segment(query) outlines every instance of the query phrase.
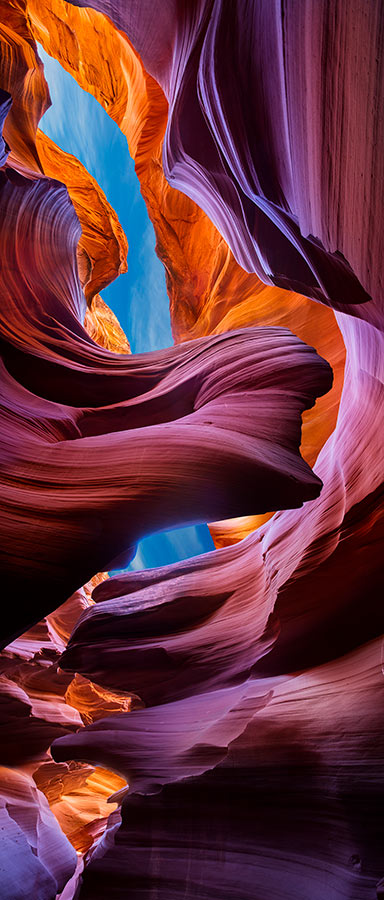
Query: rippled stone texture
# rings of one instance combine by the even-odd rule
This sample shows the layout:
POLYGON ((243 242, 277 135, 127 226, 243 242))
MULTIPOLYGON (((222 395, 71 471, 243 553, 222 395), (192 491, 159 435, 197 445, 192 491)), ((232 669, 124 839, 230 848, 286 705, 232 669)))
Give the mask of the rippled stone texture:
POLYGON ((129 559, 137 540, 147 532, 184 522, 300 504, 318 494, 322 484, 299 455, 301 412, 332 384, 328 365, 287 330, 269 328, 241 331, 207 338, 144 356, 115 356, 94 344, 81 325, 86 306, 74 264, 79 227, 65 187, 50 179, 29 179, 10 169, 5 169, 1 196, 2 224, 0 243, 8 267, 2 271, 3 399, 3 454, 5 527, 2 548, 5 582, 24 599, 7 610, 3 621, 4 643, 50 610, 98 571, 116 566, 118 557, 129 559), (33 589, 36 600, 30 609, 27 593, 33 589), (51 271, 60 272, 60 280, 53 281, 51 271))
POLYGON ((201 707, 194 697, 184 703, 183 715, 179 704, 152 708, 131 721, 129 716, 94 726, 67 747, 63 741, 56 745, 57 757, 74 750, 80 755, 105 754, 130 772, 136 789, 123 805, 123 824, 109 852, 86 868, 80 898, 131 897, 181 898, 185 897, 234 898, 304 898, 373 898, 382 862, 382 833, 381 812, 383 800, 381 710, 381 641, 342 659, 298 675, 252 682, 226 692, 227 709, 224 713, 221 693, 200 697, 201 707), (205 729, 205 708, 209 709, 210 730, 205 729), (166 785, 158 794, 158 781, 166 785), (195 721, 190 717, 195 703, 195 721), (188 729, 188 745, 183 728, 188 729))
MULTIPOLYGON (((263 603, 250 564, 261 550, 276 628, 281 628, 270 651, 244 673, 264 699, 265 712, 251 702, 242 739, 233 740, 229 711, 219 740, 203 743, 196 752, 189 713, 197 691, 183 653, 203 651, 206 631, 221 625, 216 607, 205 623, 190 621, 175 634, 160 632, 160 598, 177 600, 177 608, 191 608, 189 580, 193 571, 196 597, 200 577, 207 593, 213 582, 207 560, 119 580, 99 589, 100 610, 91 611, 73 635, 67 655, 69 666, 77 665, 77 635, 85 673, 94 664, 102 681, 117 680, 106 645, 98 666, 95 654, 126 617, 121 646, 134 652, 137 660, 127 677, 157 705, 136 715, 95 725, 78 736, 54 743, 56 757, 100 755, 134 776, 150 794, 152 781, 193 777, 189 785, 170 785, 152 800, 127 799, 115 848, 86 871, 82 896, 95 896, 107 886, 112 895, 150 896, 269 897, 371 897, 382 868, 379 845, 383 747, 378 732, 377 705, 382 677, 380 643, 357 647, 383 631, 380 597, 380 560, 376 549, 382 534, 381 484, 382 480, 382 339, 377 329, 337 313, 347 349, 345 381, 336 430, 325 445, 315 467, 325 483, 319 499, 303 511, 280 513, 239 548, 239 559, 229 576, 234 550, 223 551, 217 558, 217 569, 227 566, 226 592, 263 603), (286 673, 312 664, 319 666, 297 680, 286 673), (148 872, 148 827, 157 862, 148 872), (214 774, 197 779, 193 764, 211 769, 213 755, 214 774), (283 697, 279 714, 266 688, 283 697), (188 751, 178 732, 182 726, 190 736, 188 751), (172 689, 190 696, 172 701, 172 689), (154 648, 164 648, 169 657, 155 656, 154 648), (128 850, 132 869, 122 862, 128 850), (289 693, 292 682, 299 688, 296 696, 289 693), (165 753, 152 757, 151 746, 165 753), (87 653, 87 629, 92 646, 87 653)), ((301 277, 305 292, 379 325, 381 296, 378 247, 382 148, 379 116, 377 53, 381 38, 378 4, 371 5, 368 17, 360 4, 338 4, 339 18, 330 5, 285 6, 283 21, 275 4, 246 6, 251 19, 246 29, 236 5, 215 3, 209 5, 163 4, 155 35, 148 30, 148 4, 100 6, 129 34, 150 72, 161 80, 171 103, 165 155, 166 173, 210 212, 242 261, 258 270, 260 249, 270 264, 277 260, 291 288, 301 277), (249 110, 250 65, 261 78, 258 115, 249 110), (264 161, 247 144, 256 120, 263 128, 264 161), (243 220, 234 206, 233 184, 248 196, 243 220), (275 223, 256 235, 250 222, 261 222, 261 214, 275 223), (213 135, 227 163, 225 172, 211 141, 213 135), (279 61, 286 80, 271 72, 271 60, 279 61), (303 104, 300 85, 309 85, 311 101, 303 104), (236 56, 232 69, 240 77, 228 79, 228 61, 236 56), (226 66, 226 84, 220 71, 221 60, 226 66)), ((221 635, 238 648, 239 630, 223 618, 221 635)), ((211 684, 208 699, 212 723, 220 708, 220 691, 211 684)), ((211 678, 215 679, 215 647, 212 642, 211 678)))
MULTIPOLYGON (((345 350, 333 312, 295 293, 262 283, 256 275, 247 273, 236 261, 228 245, 203 210, 191 199, 168 184, 163 172, 162 151, 168 104, 159 85, 145 70, 132 44, 102 16, 90 9, 82 10, 60 0, 30 0, 29 7, 33 32, 48 52, 58 59, 83 87, 94 95, 126 135, 157 240, 157 251, 165 266, 170 303, 173 334, 177 342, 212 333, 220 333, 236 327, 280 324, 289 328, 330 362, 334 371, 334 387, 303 417, 302 454, 312 466, 319 451, 335 425, 343 378, 345 350)), ((260 524, 264 517, 252 516, 214 525, 211 529, 216 546, 222 546, 246 536, 260 524)))
POLYGON ((368 9, 360 1, 331 3, 314 0, 298 9, 295 0, 280 3, 270 2, 232 4, 219 0, 197 0, 196 4, 174 0, 159 4, 156 30, 150 27, 154 9, 151 0, 127 4, 122 0, 94 0, 93 7, 105 13, 128 35, 146 68, 162 86, 170 104, 164 152, 165 173, 170 182, 197 201, 219 227, 245 270, 258 272, 266 282, 277 283, 351 312, 350 305, 366 302, 381 286, 381 256, 376 224, 381 214, 380 199, 372 184, 381 184, 383 127, 379 99, 383 79, 380 64, 382 13, 380 0, 373 0, 368 9), (351 224, 359 213, 364 226, 364 240, 353 237, 351 224))
MULTIPOLYGON (((48 853, 58 841, 56 820, 77 851, 84 853, 100 838, 116 805, 107 799, 125 784, 125 780, 105 770, 75 763, 58 765, 53 762, 48 749, 53 737, 79 725, 82 720, 68 702, 76 703, 71 685, 71 677, 57 674, 58 657, 79 615, 88 604, 89 590, 106 576, 101 574, 61 608, 8 647, 1 657, 1 705, 2 764, 18 768, 17 805, 25 810, 28 821, 45 819, 44 831, 36 824, 43 841, 38 846, 39 861, 46 861, 48 853), (46 813, 45 793, 55 818, 46 813), (39 790, 29 788, 31 774, 39 790)), ((64 177, 81 219, 83 230, 77 249, 77 260, 88 303, 85 319, 85 328, 101 346, 124 352, 129 351, 129 344, 115 317, 95 291, 124 270, 127 243, 116 216, 99 187, 77 160, 64 153, 43 135, 37 135, 40 153, 38 168, 42 173, 42 158, 46 174, 64 177), (85 195, 93 195, 92 210, 84 203, 85 195)), ((25 3, 13 3, 13 18, 10 12, 10 4, 0 4, 1 82, 17 95, 17 117, 10 116, 13 109, 10 96, 2 92, 2 118, 9 135, 13 123, 22 134, 12 135, 13 146, 25 147, 28 130, 33 132, 37 122, 31 102, 31 86, 37 81, 41 95, 48 103, 48 92, 25 15, 25 3)), ((54 882, 44 867, 25 864, 29 877, 22 878, 12 871, 12 846, 7 837, 8 819, 0 843, 2 866, 1 889, 7 899, 37 892, 40 897, 56 893, 54 882)), ((88 682, 91 691, 98 692, 99 715, 113 706, 108 692, 88 682)), ((67 881, 76 862, 63 836, 61 854, 67 855, 67 881)), ((9 159, 19 172, 30 171, 21 155, 11 151, 9 159)), ((64 890, 73 892, 80 866, 64 890)), ((30 829, 26 833, 34 854, 38 852, 30 829)), ((9 768, 3 770, 5 782, 17 776, 9 768)), ((10 147, 5 145, 1 163, 5 164, 10 147)), ((124 708, 129 708, 130 698, 125 697, 124 708)), ((2 790, 3 802, 10 801, 2 790)), ((20 842, 15 831, 14 840, 20 842)))
POLYGON ((14 771, 0 767, 1 794, 0 799, 1 833, 0 846, 1 896, 5 898, 27 897, 33 891, 36 898, 40 900, 50 900, 65 887, 76 866, 76 854, 61 830, 49 808, 46 799, 37 789, 32 779, 14 771))
MULTIPOLYGON (((4 382, 8 390, 7 425, 12 414, 13 442, 8 444, 7 475, 23 493, 13 510, 24 513, 5 534, 24 559, 23 597, 37 581, 42 612, 64 592, 107 565, 111 551, 120 555, 143 530, 195 517, 230 515, 286 507, 238 545, 171 567, 104 580, 85 604, 60 661, 79 707, 89 689, 93 723, 54 739, 51 751, 57 767, 45 787, 52 795, 62 765, 69 780, 81 777, 81 766, 97 764, 124 775, 131 789, 118 792, 123 807, 86 863, 79 898, 205 899, 370 900, 382 875, 383 742, 381 732, 383 618, 381 598, 383 370, 380 267, 382 159, 381 6, 377 3, 238 3, 171 0, 154 6, 147 1, 95 3, 127 34, 135 49, 101 16, 57 2, 31 5, 32 28, 51 31, 57 53, 102 99, 103 78, 84 65, 84 33, 99 33, 98 53, 105 43, 105 71, 114 38, 127 65, 116 92, 116 119, 130 131, 134 121, 138 172, 156 224, 165 218, 163 256, 168 269, 171 296, 187 257, 195 262, 186 272, 205 270, 204 290, 220 281, 221 239, 190 200, 175 200, 175 221, 158 198, 164 183, 159 154, 165 123, 164 171, 169 180, 202 206, 228 240, 238 261, 270 283, 255 292, 254 315, 268 327, 221 334, 228 325, 251 325, 251 283, 233 275, 231 296, 221 309, 220 291, 198 304, 199 284, 188 294, 178 335, 198 339, 147 358, 114 357, 94 345, 81 326, 85 305, 74 264, 78 225, 62 185, 33 177, 25 162, 5 170, 3 250, 14 281, 3 284, 8 305, 4 382), (331 381, 326 364, 287 330, 274 327, 312 318, 312 305, 283 286, 334 306, 346 349, 343 393, 325 411, 329 421, 311 431, 315 476, 298 455, 301 413, 331 381), (195 236, 179 243, 170 236, 180 212, 213 241, 197 252, 195 236), (54 283, 35 248, 37 222, 60 279, 54 283), (121 691, 138 693, 148 707, 125 712, 121 691), (26 514, 36 516, 44 542, 36 557, 35 532, 25 529, 26 514), (248 287, 244 305, 236 302, 236 284, 248 287), (128 84, 140 83, 128 109, 128 84), (217 333, 202 339, 199 327, 217 333), (98 716, 104 696, 106 718, 98 716), (18 264, 28 259, 28 276, 18 264), (105 532, 94 533, 98 519, 105 532)), ((15 718, 31 701, 8 683, 5 707, 15 718)), ((322 341, 333 314, 319 306, 324 318, 314 319, 322 341)), ((329 359, 342 360, 333 323, 329 359)))

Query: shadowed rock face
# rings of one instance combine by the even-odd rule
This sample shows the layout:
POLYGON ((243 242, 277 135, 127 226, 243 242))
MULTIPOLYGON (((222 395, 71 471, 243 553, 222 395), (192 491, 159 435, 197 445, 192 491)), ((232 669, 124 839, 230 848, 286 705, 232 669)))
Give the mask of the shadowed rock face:
POLYGON ((377 0, 368 9, 358 0, 333 4, 315 0, 298 9, 295 0, 286 2, 228 3, 223 0, 167 0, 157 14, 156 35, 150 25, 154 5, 148 0, 126 4, 123 0, 96 0, 93 7, 107 14, 126 33, 143 60, 145 68, 160 82, 170 103, 164 150, 165 176, 202 206, 223 234, 244 269, 256 272, 268 283, 276 283, 343 309, 366 302, 381 286, 380 248, 375 229, 381 203, 371 184, 382 177, 381 143, 383 126, 378 99, 381 83, 382 4, 377 0), (353 235, 352 223, 357 215, 366 228, 362 241, 353 235))
MULTIPOLYGON (((156 233, 157 251, 164 264, 170 301, 172 331, 176 342, 254 325, 279 325, 287 327, 329 361, 333 368, 334 382, 332 387, 303 418, 301 453, 309 464, 313 465, 321 448, 335 426, 344 373, 345 348, 333 311, 296 293, 262 283, 255 273, 248 273, 237 263, 229 246, 199 205, 167 182, 163 170, 162 155, 168 105, 160 85, 148 74, 132 44, 102 15, 89 9, 84 10, 59 0, 30 0, 28 7, 35 37, 51 55, 57 58, 68 72, 101 103, 126 136, 147 208, 156 233)), ((256 529, 265 517, 253 515, 211 525, 211 532, 216 546, 224 546, 242 538, 256 529)), ((84 208, 76 205, 76 196, 71 189, 72 172, 64 159, 61 167, 82 224, 83 236, 89 233, 89 214, 84 220, 84 208)), ((106 272, 108 264, 103 253, 99 268, 106 272)), ((45 169, 46 173, 57 177, 57 170, 45 169)), ((93 239, 90 252, 96 245, 93 239)))
POLYGON ((8 623, 4 629, 4 643, 50 610, 52 593, 61 602, 98 569, 110 568, 114 559, 129 550, 145 532, 174 524, 299 504, 319 494, 321 483, 298 454, 301 412, 332 384, 329 366, 287 330, 268 328, 242 331, 206 338, 172 349, 142 356, 117 358, 93 343, 80 323, 86 309, 76 271, 75 250, 80 230, 64 186, 48 179, 29 179, 9 168, 4 171, 1 199, 2 219, 3 291, 3 465, 5 489, 4 573, 21 601, 9 609, 8 623), (38 604, 31 610, 26 596, 33 583, 38 589, 38 604), (58 283, 52 279, 52 271, 61 273, 58 283))
POLYGON ((380 642, 376 642, 341 660, 295 676, 249 683, 226 692, 227 709, 224 714, 222 693, 200 696, 200 708, 194 698, 180 704, 172 704, 117 718, 114 725, 100 722, 74 740, 63 739, 55 744, 56 759, 74 751, 81 757, 105 753, 119 768, 130 772, 132 794, 123 804, 123 823, 111 850, 86 868, 80 897, 144 897, 173 898, 192 897, 297 898, 373 898, 382 862, 382 839, 381 808, 383 796, 382 758, 383 744, 376 703, 381 704, 380 642), (185 728, 189 731, 189 752, 185 752, 185 728), (209 706, 210 731, 206 730, 206 710, 209 706), (159 781, 167 786, 158 793, 159 781), (195 723, 190 714, 195 704, 195 723), (220 723, 214 717, 223 713, 220 723))
MULTIPOLYGON (((36 825, 42 795, 26 781, 30 773, 55 803, 58 777, 73 791, 84 789, 91 766, 103 766, 111 792, 116 772, 130 783, 113 799, 123 804, 88 857, 79 888, 80 900, 109 897, 148 900, 309 900, 371 900, 382 875, 383 740, 382 735, 382 438, 383 388, 380 249, 382 229, 382 11, 379 3, 207 2, 100 2, 93 5, 127 35, 133 48, 123 90, 137 78, 131 110, 139 173, 155 223, 166 218, 159 175, 151 195, 147 175, 157 167, 166 112, 155 78, 170 101, 163 150, 164 175, 209 215, 232 249, 237 264, 208 224, 206 250, 181 234, 179 256, 159 243, 167 268, 179 346, 142 356, 117 355, 96 344, 83 327, 86 304, 77 269, 78 221, 64 185, 43 174, 32 133, 46 99, 39 64, 29 82, 36 110, 24 114, 25 84, 18 97, 19 127, 13 112, 5 129, 11 156, 2 158, 0 206, 4 517, 2 541, 6 595, 13 598, 3 611, 4 644, 46 614, 48 619, 6 650, 1 704, 10 734, 33 733, 31 753, 19 747, 19 803, 32 805, 34 817, 16 812, 6 824, 6 840, 12 842, 15 821, 27 849, 19 894, 4 850, 12 899, 31 895, 32 878, 41 898, 54 896, 73 875, 66 900, 77 887, 72 850, 49 819, 44 836, 36 825), (180 523, 262 513, 280 510, 240 543, 173 566, 101 580, 91 596, 79 593, 56 613, 52 611, 93 574, 129 557, 143 533, 180 523), (334 309, 347 356, 335 430, 312 428, 314 472, 300 455, 301 414, 332 386, 330 366, 287 327, 292 296, 292 329, 301 318, 298 291, 334 309), (271 286, 254 292, 254 329, 250 326, 251 282, 246 281, 246 308, 215 293, 200 304, 197 282, 184 306, 193 316, 176 318, 183 260, 212 273, 203 279, 206 292, 222 252, 230 272, 233 298, 240 265, 271 286), (51 677, 55 701, 33 706, 33 696, 46 691, 51 677), (152 103, 156 111, 152 142, 143 141, 152 103), (61 866, 46 864, 49 847, 56 846, 61 866), (53 760, 41 757, 51 740, 53 760), (33 657, 27 645, 45 648, 33 657)), ((67 47, 69 62, 86 84, 92 70, 75 58, 73 37, 78 29, 80 51, 91 26, 105 37, 105 60, 112 45, 113 24, 83 9, 68 13, 60 0, 40 4, 30 1, 31 22, 67 47)), ((24 79, 33 42, 20 2, 12 5, 12 26, 21 37, 7 70, 24 79)), ((90 257, 91 286, 119 269, 124 238, 120 234, 103 266, 100 245, 90 257)), ((86 851, 104 828, 89 818, 78 845, 86 851)), ((338 347, 333 319, 314 319, 324 331, 332 321, 331 362, 338 347)), ((79 205, 78 216, 89 224, 85 250, 92 245, 92 222, 79 205)), ((130 131, 128 112, 115 104, 116 119, 130 131)), ((94 186, 107 222, 115 221, 94 186)), ((2 94, 4 115, 9 111, 9 95, 2 94)), ((309 320, 313 306, 302 299, 309 320)))

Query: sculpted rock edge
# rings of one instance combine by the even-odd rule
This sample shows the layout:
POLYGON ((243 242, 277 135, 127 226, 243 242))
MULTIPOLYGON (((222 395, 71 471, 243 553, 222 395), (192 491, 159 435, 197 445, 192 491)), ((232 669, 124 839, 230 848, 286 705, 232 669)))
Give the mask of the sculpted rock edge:
MULTIPOLYGON (((344 382, 334 430, 313 442, 320 451, 313 472, 300 454, 301 414, 332 386, 329 365, 289 330, 273 323, 273 292, 270 319, 255 329, 229 306, 221 319, 209 300, 193 320, 214 334, 183 330, 183 344, 145 356, 117 355, 95 343, 83 327, 86 304, 77 268, 78 221, 64 185, 42 174, 29 127, 11 144, 12 126, 1 149, 2 350, 4 518, 2 544, 7 602, 2 621, 6 643, 45 615, 50 639, 38 624, 25 640, 49 648, 53 634, 63 690, 95 713, 84 728, 74 710, 63 727, 63 712, 35 705, 15 681, 3 681, 6 716, 33 722, 36 748, 52 741, 52 757, 68 779, 81 778, 81 766, 103 766, 130 782, 122 791, 121 823, 114 817, 79 880, 79 897, 238 900, 277 898, 370 900, 382 875, 383 742, 381 725, 383 616, 379 599, 381 587, 383 354, 380 269, 382 129, 381 15, 378 3, 287 3, 168 2, 157 5, 157 28, 153 30, 153 3, 101 2, 95 5, 127 36, 169 101, 163 152, 164 174, 211 216, 239 263, 271 285, 302 292, 334 309, 346 350, 344 382), (269 512, 280 510, 240 543, 173 566, 101 580, 91 600, 79 593, 66 612, 46 616, 93 574, 132 554, 135 542, 146 532, 181 523, 269 512), (147 706, 128 711, 125 697, 136 693, 147 706)), ((23 813, 13 799, 5 798, 7 840, 17 826, 25 845, 22 892, 13 896, 29 896, 32 877, 43 900, 80 875, 70 845, 49 820, 45 838, 37 820, 47 809, 26 773, 15 772, 14 792, 34 809, 23 813), (53 844, 60 866, 47 864, 53 844)), ((19 666, 8 649, 5 658, 10 679, 19 666)), ((3 111, 9 116, 9 95, 2 93, 3 111)))

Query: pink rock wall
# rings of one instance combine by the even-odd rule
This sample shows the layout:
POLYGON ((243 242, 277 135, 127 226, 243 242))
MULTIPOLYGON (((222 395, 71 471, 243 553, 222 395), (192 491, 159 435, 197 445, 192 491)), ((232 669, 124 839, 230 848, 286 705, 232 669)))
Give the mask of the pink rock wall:
MULTIPOLYGON (((383 133, 383 17, 380 3, 372 2, 170 2, 154 3, 100 3, 93 4, 125 32, 170 101, 163 159, 167 179, 199 204, 223 234, 239 263, 268 283, 297 291, 335 308, 346 349, 346 368, 336 427, 311 470, 300 455, 301 414, 332 386, 330 366, 286 328, 249 328, 202 338, 146 356, 116 355, 96 345, 82 327, 86 304, 75 265, 79 225, 64 185, 1 157, 2 413, 4 646, 58 606, 95 573, 130 558, 135 543, 144 533, 176 524, 280 510, 241 543, 167 568, 123 575, 102 582, 84 607, 58 664, 70 681, 75 672, 113 692, 139 695, 141 708, 120 711, 85 726, 37 708, 31 715, 50 724, 45 739, 57 764, 102 766, 124 777, 130 786, 120 792, 121 824, 115 815, 77 883, 80 899, 227 900, 370 900, 383 874, 382 849, 383 762, 382 713, 383 362, 381 265, 383 133)), ((50 822, 46 840, 6 798, 6 840, 26 841, 25 874, 15 886, 7 842, 3 853, 11 898, 30 896, 33 877, 38 898, 54 897, 75 872, 76 860, 64 836, 50 822), (58 869, 46 862, 47 848, 58 839, 58 869)), ((31 722, 30 696, 13 678, 9 661, 4 688, 5 723, 31 722)), ((33 800, 34 822, 42 802, 39 791, 33 800)), ((4 114, 9 110, 9 95, 2 95, 4 114)), ((42 724, 33 720, 39 742, 42 724)))

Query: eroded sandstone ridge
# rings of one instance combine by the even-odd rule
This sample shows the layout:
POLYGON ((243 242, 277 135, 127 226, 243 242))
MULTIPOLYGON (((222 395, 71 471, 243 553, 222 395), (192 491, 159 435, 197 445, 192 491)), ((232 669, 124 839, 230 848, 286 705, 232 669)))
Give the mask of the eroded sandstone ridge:
POLYGON ((95 0, 91 8, 58 0, 1 1, 0 187, 1 301, 2 633, 1 682, 2 776, 1 898, 72 899, 190 900, 366 900, 381 895, 383 775, 382 699, 383 373, 381 236, 383 201, 383 10, 379 0, 228 2, 224 0, 95 0), (175 347, 134 357, 118 323, 97 293, 126 267, 127 243, 114 210, 84 167, 36 130, 49 98, 36 39, 102 103, 127 137, 166 271, 175 347), (138 538, 151 531, 193 521, 211 521, 218 550, 173 566, 107 578, 107 569, 130 560, 138 538))

